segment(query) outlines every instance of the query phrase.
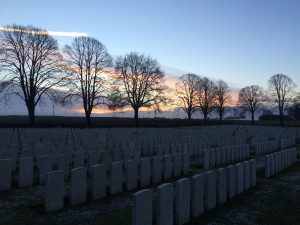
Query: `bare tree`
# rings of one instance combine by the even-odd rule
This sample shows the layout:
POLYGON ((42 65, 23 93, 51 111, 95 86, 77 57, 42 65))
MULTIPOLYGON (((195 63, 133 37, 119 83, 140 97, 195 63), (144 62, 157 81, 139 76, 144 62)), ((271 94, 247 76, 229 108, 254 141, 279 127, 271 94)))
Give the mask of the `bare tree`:
POLYGON ((186 74, 179 77, 179 81, 176 84, 176 96, 178 99, 178 106, 187 114, 189 123, 191 122, 192 115, 197 111, 197 107, 198 99, 197 97, 198 93, 198 88, 201 78, 201 77, 195 74, 186 74))
POLYGON ((127 104, 133 108, 134 112, 134 120, 137 127, 138 125, 138 117, 139 109, 142 107, 152 108, 155 107, 156 109, 159 104, 165 103, 166 99, 165 94, 166 87, 164 84, 165 79, 165 75, 161 69, 158 61, 149 56, 146 55, 133 52, 122 56, 116 58, 114 79, 120 86, 120 90, 126 100, 127 104))
POLYGON ((279 112, 280 117, 280 121, 281 127, 283 124, 283 117, 285 113, 286 109, 288 105, 292 100, 293 95, 296 85, 290 77, 286 75, 280 74, 274 74, 269 80, 269 91, 271 99, 276 102, 279 112))
POLYGON ((226 111, 226 106, 231 102, 231 98, 230 91, 228 84, 224 81, 222 80, 218 80, 216 83, 216 95, 215 108, 219 116, 220 123, 222 123, 222 119, 226 111))
POLYGON ((198 106, 200 110, 204 117, 204 122, 206 126, 207 123, 207 119, 209 114, 213 111, 215 103, 216 97, 216 89, 215 82, 206 77, 203 77, 199 83, 198 88, 198 106))
POLYGON ((243 88, 239 91, 238 102, 238 106, 246 112, 250 112, 251 114, 252 124, 254 124, 254 117, 255 113, 258 109, 262 107, 262 104, 264 97, 262 88, 256 85, 251 85, 253 86, 247 86, 243 88))
POLYGON ((293 101, 293 104, 287 108, 287 114, 291 117, 298 120, 300 119, 300 93, 297 93, 296 96, 293 101))
POLYGON ((126 100, 118 87, 117 85, 111 84, 109 88, 110 88, 109 93, 106 99, 105 104, 108 109, 113 113, 113 115, 114 117, 116 113, 124 112, 123 111, 124 108, 127 104, 126 100))
POLYGON ((83 106, 86 118, 87 125, 90 125, 91 119, 91 115, 93 108, 101 104, 103 104, 105 95, 105 79, 104 75, 108 73, 110 68, 112 64, 112 59, 105 47, 102 43, 95 39, 90 37, 79 37, 74 39, 73 44, 65 46, 64 51, 66 54, 66 59, 68 63, 68 70, 70 74, 69 79, 69 89, 66 96, 64 97, 64 101, 70 100, 69 102, 73 100, 77 100, 81 99, 83 106))
POLYGON ((63 67, 63 59, 58 50, 58 42, 44 30, 31 26, 11 25, 13 26, 7 26, 8 29, 2 31, 0 39, 0 63, 5 74, 3 78, 5 84, 4 97, 6 99, 13 95, 20 97, 25 102, 28 112, 30 124, 34 126, 35 120, 35 111, 37 104, 41 103, 46 97, 50 98, 57 93, 56 87, 65 79, 65 75, 62 71, 63 67))

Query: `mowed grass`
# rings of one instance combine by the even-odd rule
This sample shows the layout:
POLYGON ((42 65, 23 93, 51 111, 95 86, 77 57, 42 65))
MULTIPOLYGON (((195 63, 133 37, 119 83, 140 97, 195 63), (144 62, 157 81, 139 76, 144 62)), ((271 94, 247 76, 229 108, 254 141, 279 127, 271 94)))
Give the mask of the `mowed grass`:
POLYGON ((21 225, 42 224, 46 225, 75 224, 101 224, 110 225, 131 224, 131 204, 129 200, 132 194, 133 193, 126 193, 109 197, 107 198, 96 201, 90 201, 74 206, 70 206, 67 199, 65 199, 65 208, 61 210, 46 213, 44 210, 44 202, 39 198, 35 200, 33 195, 31 199, 25 192, 29 189, 26 188, 10 194, 6 193, 1 193, 0 198, 0 225, 21 225))
POLYGON ((295 225, 299 224, 300 218, 300 164, 299 162, 277 176, 267 179, 263 177, 258 177, 257 186, 238 196, 221 206, 205 214, 194 220, 191 224, 195 225, 206 224, 260 224, 284 224, 288 225, 295 224, 295 225))

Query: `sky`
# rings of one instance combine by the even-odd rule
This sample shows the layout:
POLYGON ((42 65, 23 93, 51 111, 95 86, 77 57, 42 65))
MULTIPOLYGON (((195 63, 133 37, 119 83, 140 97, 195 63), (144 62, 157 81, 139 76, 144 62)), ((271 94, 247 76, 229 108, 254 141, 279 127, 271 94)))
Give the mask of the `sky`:
MULTIPOLYGON (((85 0, 53 0, 49 1, 33 0, 1 0, 0 9, 0 27, 11 24, 34 25, 52 31, 85 32, 102 42, 107 48, 111 55, 116 56, 134 51, 147 53, 154 57, 176 77, 182 72, 190 72, 228 81, 234 88, 240 88, 247 85, 257 84, 266 88, 268 79, 275 73, 281 73, 289 75, 298 86, 298 91, 300 84, 300 0, 172 0, 121 0, 117 1, 85 0)), ((61 47, 72 42, 72 37, 56 37, 61 47)))

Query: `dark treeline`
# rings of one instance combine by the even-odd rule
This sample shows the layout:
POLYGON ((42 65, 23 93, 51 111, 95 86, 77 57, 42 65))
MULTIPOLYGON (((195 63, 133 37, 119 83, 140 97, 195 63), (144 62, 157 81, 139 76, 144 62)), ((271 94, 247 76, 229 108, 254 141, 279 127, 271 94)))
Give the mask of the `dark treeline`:
MULTIPOLYGON (((85 117, 59 116, 42 116, 36 115, 35 122, 35 128, 78 128, 82 129, 87 127, 85 117)), ((172 118, 174 119, 160 117, 154 118, 144 117, 146 118, 141 117, 139 120, 139 126, 142 127, 161 128, 174 127, 197 126, 204 126, 204 120, 195 118, 190 121, 186 119, 172 118)), ((136 127, 132 118, 124 117, 96 117, 91 117, 90 128, 115 128, 124 127, 128 128, 132 127, 136 127)), ((30 127, 27 116, 0 116, 0 128, 26 128, 30 127)), ((222 125, 251 125, 251 120, 235 119, 227 119, 222 120, 222 125)), ((255 125, 274 126, 281 126, 277 117, 276 120, 259 120, 255 121, 255 125)), ((284 124, 286 126, 300 127, 300 121, 287 120, 284 124)), ((206 126, 220 125, 219 119, 218 118, 214 119, 207 119, 206 126)))
POLYGON ((179 77, 174 88, 166 86, 166 75, 156 59, 143 53, 131 52, 113 59, 104 45, 99 41, 91 37, 76 37, 70 45, 65 45, 63 49, 58 49, 58 42, 43 29, 31 26, 11 25, 0 32, 0 83, 1 101, 8 103, 11 96, 15 95, 23 100, 27 108, 30 125, 35 126, 36 118, 35 112, 37 104, 43 104, 47 98, 56 104, 64 106, 71 106, 76 102, 80 102, 84 110, 86 124, 90 126, 93 109, 98 106, 107 108, 114 113, 129 107, 134 111, 134 125, 139 126, 139 111, 143 108, 148 108, 156 113, 169 108, 182 109, 186 114, 190 124, 195 113, 199 112, 203 115, 205 125, 212 114, 218 115, 221 124, 229 106, 238 105, 238 113, 247 112, 251 114, 252 124, 254 124, 255 113, 260 109, 264 109, 268 106, 277 106, 279 117, 282 126, 284 117, 287 113, 296 119, 299 114, 299 97, 295 95, 295 84, 289 76, 282 74, 275 74, 268 80, 269 87, 266 91, 256 84, 244 87, 239 91, 237 103, 233 101, 230 88, 224 80, 213 80, 207 77, 194 74, 185 74, 179 77))

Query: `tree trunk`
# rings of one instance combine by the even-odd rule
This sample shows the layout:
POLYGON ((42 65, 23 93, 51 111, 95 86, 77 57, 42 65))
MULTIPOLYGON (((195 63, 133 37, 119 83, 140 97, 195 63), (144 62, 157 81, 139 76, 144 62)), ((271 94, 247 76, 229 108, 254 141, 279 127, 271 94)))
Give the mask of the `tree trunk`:
POLYGON ((134 109, 134 122, 136 127, 140 126, 139 125, 138 111, 138 109, 134 109))
POLYGON ((207 123, 207 114, 204 114, 204 124, 206 127, 207 123))
POLYGON ((221 125, 222 123, 222 115, 220 113, 219 117, 219 121, 221 125))
POLYGON ((188 113, 188 124, 191 125, 191 115, 192 114, 188 113))
POLYGON ((27 105, 29 120, 30 126, 32 126, 32 128, 35 124, 35 109, 34 105, 30 104, 31 105, 27 105))
POLYGON ((280 107, 279 109, 280 117, 280 125, 283 126, 283 111, 280 107))
POLYGON ((86 123, 89 128, 91 125, 91 112, 86 111, 85 113, 86 115, 86 123))
POLYGON ((35 111, 34 107, 31 106, 28 110, 29 122, 31 127, 32 125, 32 128, 35 124, 35 111))
POLYGON ((252 125, 254 125, 254 111, 251 112, 252 125))

